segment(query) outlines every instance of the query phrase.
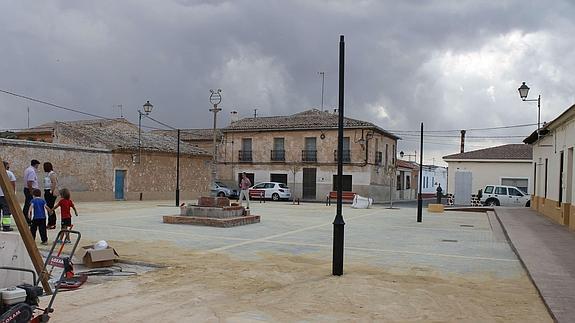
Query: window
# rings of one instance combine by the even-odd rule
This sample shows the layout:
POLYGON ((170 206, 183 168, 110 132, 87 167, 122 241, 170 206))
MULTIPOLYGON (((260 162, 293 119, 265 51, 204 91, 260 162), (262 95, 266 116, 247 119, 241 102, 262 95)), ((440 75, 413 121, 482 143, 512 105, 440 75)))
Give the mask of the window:
POLYGON ((401 190, 401 175, 397 175, 396 184, 396 190, 401 190))
POLYGON ((395 144, 393 144, 392 155, 392 165, 395 165, 396 149, 395 144))
POLYGON ((285 138, 274 138, 273 145, 273 149, 271 152, 271 160, 274 161, 285 161, 284 139, 285 138))
POLYGON ((501 185, 518 187, 517 188, 521 191, 527 193, 528 191, 528 181, 530 181, 526 178, 501 178, 501 182, 500 183, 501 185))
POLYGON ((242 150, 239 151, 239 161, 250 162, 252 161, 252 139, 250 138, 242 138, 242 150))
POLYGON ((521 197, 524 195, 521 192, 514 188, 509 188, 509 195, 513 196, 517 196, 521 197))
MULTIPOLYGON (((352 190, 352 175, 342 175, 342 191, 346 191, 351 192, 352 190)), ((337 180, 338 176, 334 174, 333 177, 333 191, 337 191, 338 186, 337 183, 338 182, 337 180)))
POLYGON ((496 187, 495 190, 495 194, 498 195, 508 195, 507 192, 507 188, 505 187, 496 187))
POLYGON ((275 185, 274 183, 265 183, 265 184, 264 188, 268 189, 272 189, 276 186, 275 185))
POLYGON ((492 194, 493 192, 494 187, 492 186, 486 186, 485 189, 484 193, 487 194, 492 194))
POLYGON ((544 183, 544 196, 546 199, 547 195, 548 177, 548 158, 546 158, 545 161, 545 166, 544 183))
POLYGON ((411 180, 410 175, 406 175, 406 189, 410 189, 411 187, 411 180))
POLYGON ((564 161, 563 163, 564 157, 564 152, 562 151, 560 152, 559 171, 559 195, 558 206, 561 206, 561 204, 563 201, 563 175, 564 161))
POLYGON ((314 137, 306 137, 305 140, 305 148, 302 152, 302 161, 312 162, 316 162, 317 160, 317 155, 316 138, 314 137))
POLYGON ((388 144, 386 144, 385 147, 385 161, 384 165, 387 169, 388 163, 388 144))
POLYGON ((288 175, 287 174, 283 174, 271 173, 270 176, 270 181, 273 182, 277 182, 287 184, 288 175))

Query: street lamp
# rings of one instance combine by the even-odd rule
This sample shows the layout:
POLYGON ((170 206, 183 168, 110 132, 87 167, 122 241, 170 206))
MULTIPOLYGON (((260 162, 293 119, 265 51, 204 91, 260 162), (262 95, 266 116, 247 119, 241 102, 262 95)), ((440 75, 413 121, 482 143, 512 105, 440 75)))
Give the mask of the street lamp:
POLYGON ((140 163, 141 159, 141 125, 142 115, 148 116, 151 112, 154 106, 150 103, 149 99, 143 106, 144 113, 140 110, 138 110, 139 115, 138 134, 138 163, 140 163))
POLYGON ((539 140, 540 136, 540 107, 541 95, 539 95, 537 99, 527 99, 528 93, 530 89, 525 83, 526 82, 522 82, 522 84, 518 89, 522 101, 529 102, 534 102, 536 101, 538 105, 538 111, 537 132, 537 137, 539 140))
POLYGON ((406 154, 402 151, 401 150, 399 154, 402 159, 405 156, 410 157, 414 157, 415 162, 417 159, 417 155, 416 151, 415 154, 406 154))
MULTIPOLYGON (((222 98, 221 94, 222 90, 220 89, 214 90, 210 88, 210 93, 211 93, 209 98, 210 102, 214 107, 208 111, 213 112, 214 116, 213 121, 213 154, 212 177, 212 183, 214 188, 217 177, 217 153, 216 136, 217 138, 216 127, 217 113, 223 109, 217 107, 221 102, 222 98)), ((214 189, 213 194, 217 193, 214 189)))

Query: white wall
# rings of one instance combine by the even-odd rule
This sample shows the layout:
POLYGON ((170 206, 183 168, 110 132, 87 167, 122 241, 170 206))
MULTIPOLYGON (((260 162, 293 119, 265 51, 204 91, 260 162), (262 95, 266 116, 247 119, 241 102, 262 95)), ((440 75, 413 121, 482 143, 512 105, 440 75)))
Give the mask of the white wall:
POLYGON ((508 162, 499 161, 497 162, 457 161, 458 162, 448 161, 448 190, 450 194, 455 192, 454 182, 455 176, 455 172, 459 170, 467 170, 472 172, 472 192, 475 194, 479 189, 483 189, 486 185, 493 184, 500 184, 502 178, 524 178, 529 180, 529 194, 532 190, 532 180, 533 168, 531 161, 516 162, 518 161, 508 162))
POLYGON ((443 193, 447 193, 446 189, 447 185, 447 169, 443 167, 430 167, 424 165, 423 170, 423 178, 422 193, 431 193, 436 194, 437 184, 441 184, 442 190, 443 188, 443 193), (426 181, 426 177, 427 179, 428 186, 425 185, 426 181))
MULTIPOLYGON (((538 142, 533 145, 534 161, 537 167, 537 184, 536 182, 537 191, 536 196, 545 197, 545 159, 548 159, 547 180, 547 198, 555 201, 559 201, 559 190, 563 190, 563 202, 571 202, 575 201, 575 175, 575 163, 572 165, 570 171, 568 162, 569 150, 574 148, 575 144, 575 118, 564 122, 561 126, 556 128, 538 142), (560 162, 561 151, 564 151, 563 178, 563 184, 561 188, 559 186, 560 162), (570 182, 572 188, 570 196, 567 196, 568 182, 570 182)), ((533 166, 531 172, 533 172, 533 166)))

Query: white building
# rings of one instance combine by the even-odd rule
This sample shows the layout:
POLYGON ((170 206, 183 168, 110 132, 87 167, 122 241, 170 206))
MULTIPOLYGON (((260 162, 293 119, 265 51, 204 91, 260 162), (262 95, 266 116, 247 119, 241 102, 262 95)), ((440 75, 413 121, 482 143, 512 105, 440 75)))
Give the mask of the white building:
POLYGON ((575 196, 573 188, 575 184, 575 172, 573 159, 575 142, 575 104, 549 123, 544 125, 538 136, 536 131, 523 141, 533 147, 533 161, 530 172, 534 175, 534 188, 531 207, 548 217, 559 223, 567 226, 575 231, 575 207, 573 203, 575 196))
POLYGON ((427 165, 423 165, 422 176, 422 194, 429 196, 430 195, 436 195, 437 186, 441 185, 444 194, 448 193, 447 192, 447 185, 448 173, 447 168, 440 166, 427 165))
POLYGON ((532 182, 532 146, 524 144, 508 144, 489 148, 444 156, 443 158, 448 164, 448 192, 455 195, 455 203, 462 205, 469 205, 471 200, 471 194, 477 194, 479 189, 483 189, 486 185, 495 184, 515 186, 527 193, 531 192, 533 187, 532 182))

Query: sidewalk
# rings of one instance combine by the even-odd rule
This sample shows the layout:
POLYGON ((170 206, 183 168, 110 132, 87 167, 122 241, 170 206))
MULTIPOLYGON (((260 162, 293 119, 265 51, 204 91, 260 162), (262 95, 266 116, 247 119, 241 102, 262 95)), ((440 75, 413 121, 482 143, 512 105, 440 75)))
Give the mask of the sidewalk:
POLYGON ((496 207, 495 211, 512 246, 525 267, 553 317, 559 322, 575 322, 575 233, 569 231, 565 227, 558 224, 528 208, 502 208, 496 207))

